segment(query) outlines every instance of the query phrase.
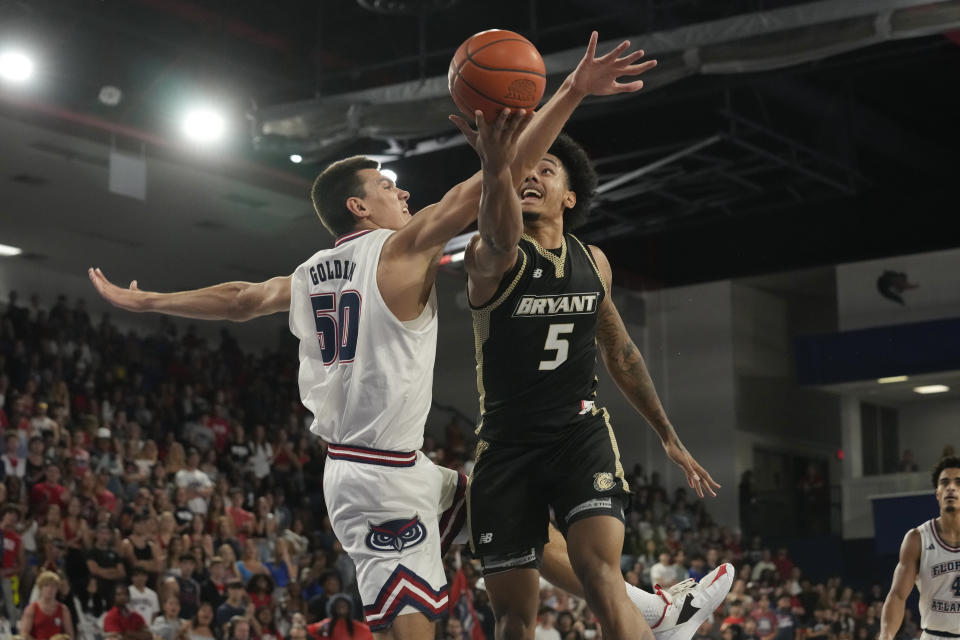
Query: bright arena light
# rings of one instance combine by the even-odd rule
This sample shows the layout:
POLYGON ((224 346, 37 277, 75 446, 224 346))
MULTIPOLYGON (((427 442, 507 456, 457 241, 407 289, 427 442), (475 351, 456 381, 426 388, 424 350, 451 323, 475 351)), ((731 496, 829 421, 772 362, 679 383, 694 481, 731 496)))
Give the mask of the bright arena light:
POLYGON ((0 256, 6 257, 10 257, 19 255, 22 253, 22 249, 4 244, 0 244, 0 256))
POLYGON ((380 172, 383 176, 389 179, 396 184, 398 178, 397 173, 390 169, 385 169, 381 168, 380 172))
POLYGON ((300 154, 292 154, 289 156, 289 160, 293 163, 298 164, 302 162, 303 158, 300 154))
POLYGON ((897 376, 892 376, 880 378, 876 381, 880 384, 886 384, 902 382, 906 381, 910 378, 905 375, 901 375, 897 376))
POLYGON ((222 114, 212 109, 206 108, 198 108, 187 113, 183 121, 182 129, 185 136, 194 141, 204 143, 216 142, 223 138, 226 131, 226 121, 222 114))
POLYGON ((949 391, 949 387, 941 384, 932 385, 920 386, 914 388, 914 392, 921 394, 928 394, 943 393, 949 391))
POLYGON ((23 82, 29 79, 33 74, 34 68, 34 64, 31 58, 22 52, 16 51, 7 51, 0 54, 0 77, 11 82, 23 82))

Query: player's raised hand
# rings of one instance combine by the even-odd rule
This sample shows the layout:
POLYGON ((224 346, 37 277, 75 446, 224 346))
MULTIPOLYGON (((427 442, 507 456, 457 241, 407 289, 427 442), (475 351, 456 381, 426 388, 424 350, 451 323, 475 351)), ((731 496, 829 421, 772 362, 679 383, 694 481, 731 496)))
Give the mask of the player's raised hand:
POLYGON ((493 123, 486 123, 482 111, 476 110, 475 115, 476 132, 474 131, 464 119, 451 114, 450 120, 460 129, 467 141, 477 152, 486 170, 495 173, 509 167, 516 157, 518 142, 521 134, 532 120, 533 112, 521 109, 504 108, 493 123))
POLYGON ((130 311, 144 311, 146 300, 149 294, 139 289, 136 280, 132 281, 127 289, 116 286, 107 279, 99 268, 88 268, 88 274, 94 286, 103 298, 115 306, 130 311))
POLYGON ((664 443, 664 448, 667 455, 673 462, 682 468, 687 478, 688 485, 697 492, 699 497, 704 497, 704 491, 715 497, 717 493, 713 490, 722 487, 710 475, 691 455, 679 441, 664 443))
POLYGON ((639 91, 643 86, 643 80, 619 83, 618 78, 639 75, 655 67, 657 63, 656 59, 639 62, 646 53, 642 50, 626 53, 631 43, 625 40, 610 52, 600 57, 596 56, 598 34, 595 30, 591 35, 586 53, 570 77, 574 89, 585 94, 598 95, 607 95, 639 91))

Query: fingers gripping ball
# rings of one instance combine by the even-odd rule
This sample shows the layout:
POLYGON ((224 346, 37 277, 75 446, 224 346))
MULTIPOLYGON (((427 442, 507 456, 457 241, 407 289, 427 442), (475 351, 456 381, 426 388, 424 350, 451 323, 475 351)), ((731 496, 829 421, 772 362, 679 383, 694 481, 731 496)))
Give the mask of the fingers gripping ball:
POLYGON ((470 37, 459 47, 451 61, 448 73, 448 85, 451 96, 462 113, 472 120, 475 110, 482 110, 486 121, 492 122, 503 108, 534 109, 543 97, 546 80, 543 60, 534 45, 521 35, 510 31, 493 29, 481 32, 470 37))

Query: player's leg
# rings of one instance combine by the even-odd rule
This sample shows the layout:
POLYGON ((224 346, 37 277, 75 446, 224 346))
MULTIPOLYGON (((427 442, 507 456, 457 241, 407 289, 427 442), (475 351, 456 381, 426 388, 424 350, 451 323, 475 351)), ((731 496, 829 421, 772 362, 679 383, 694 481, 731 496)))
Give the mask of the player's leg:
POLYGON ((621 520, 608 515, 597 515, 578 520, 570 525, 567 537, 568 549, 571 565, 582 585, 587 603, 599 620, 605 638, 624 639, 628 638, 650 640, 654 637, 650 627, 627 596, 620 568, 620 563, 624 534, 624 526, 621 520))
POLYGON ((560 530, 565 534, 570 564, 581 585, 588 604, 601 623, 605 638, 642 638, 654 640, 649 625, 628 597, 620 568, 624 534, 624 510, 628 497, 628 487, 624 479, 617 446, 604 409, 580 418, 569 426, 567 436, 550 453, 544 474, 549 480, 550 501, 560 530))
MULTIPOLYGON (((710 572, 696 585, 685 584, 651 593, 625 582, 626 595, 636 607, 654 633, 656 640, 690 640, 695 634, 703 620, 723 602, 732 585, 734 574, 732 565, 724 564, 710 572), (691 607, 685 605, 689 597, 691 607)), ((570 563, 566 541, 562 534, 551 524, 549 532, 550 539, 544 549, 541 573, 550 583, 572 594, 585 599, 585 592, 570 563)))
POLYGON ((549 511, 536 473, 530 472, 540 466, 541 451, 527 448, 488 444, 481 440, 476 461, 467 489, 468 520, 472 548, 481 561, 485 585, 497 622, 497 640, 533 640, 539 600, 539 569, 549 521, 549 511))
POLYGON ((418 453, 414 465, 391 466, 333 459, 328 459, 324 472, 324 487, 331 523, 338 540, 356 565, 358 589, 364 605, 365 621, 378 638, 397 640, 419 640, 433 637, 434 621, 446 613, 448 606, 447 586, 440 553, 441 544, 436 507, 439 501, 440 488, 434 466, 426 457, 418 453))
POLYGON ((484 575, 484 581, 496 619, 496 640, 532 640, 534 637, 539 600, 539 573, 536 568, 510 569, 499 573, 488 573, 484 575))
POLYGON ((418 640, 435 638, 435 622, 418 612, 414 612, 397 616, 392 622, 391 627, 372 633, 377 640, 418 640))

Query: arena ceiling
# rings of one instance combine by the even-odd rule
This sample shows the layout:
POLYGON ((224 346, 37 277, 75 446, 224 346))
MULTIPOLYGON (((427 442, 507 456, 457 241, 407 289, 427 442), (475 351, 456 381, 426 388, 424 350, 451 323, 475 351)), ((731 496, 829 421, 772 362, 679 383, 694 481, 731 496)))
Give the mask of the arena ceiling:
POLYGON ((386 155, 419 208, 476 167, 475 157, 446 126, 442 101, 411 114, 390 93, 427 91, 443 77, 450 55, 463 38, 486 27, 508 28, 527 34, 545 54, 554 82, 570 67, 594 27, 605 42, 652 33, 666 63, 650 75, 644 95, 586 103, 568 129, 596 158, 605 188, 585 235, 608 251, 620 279, 636 286, 670 285, 958 246, 960 236, 950 221, 957 211, 956 193, 960 65, 955 2, 914 3, 907 18, 891 10, 869 19, 835 18, 827 27, 810 20, 792 31, 805 50, 781 51, 776 33, 720 41, 715 28, 713 50, 699 49, 698 72, 689 70, 691 48, 671 49, 666 43, 705 35, 704 23, 762 29, 785 11, 838 10, 884 2, 792 2, 788 0, 556 0, 500 1, 408 0, 437 11, 415 15, 379 13, 360 5, 394 5, 400 0, 0 0, 0 40, 27 44, 38 52, 41 82, 29 90, 0 86, 0 241, 23 245, 30 259, 59 271, 77 272, 95 261, 169 287, 226 278, 254 279, 286 271, 329 241, 312 218, 306 196, 310 178, 326 162, 350 153, 386 155), (235 115, 232 144, 217 153, 186 152, 176 140, 177 110, 198 95, 217 102, 235 115), (150 159, 146 202, 111 194, 105 189, 111 148, 150 159), (122 102, 110 107, 97 98, 105 84, 122 89, 122 102), (292 118, 306 127, 286 137, 278 125, 292 118), (306 161, 295 166, 286 158, 301 148, 306 161), (780 56, 774 66, 759 58, 780 56))

